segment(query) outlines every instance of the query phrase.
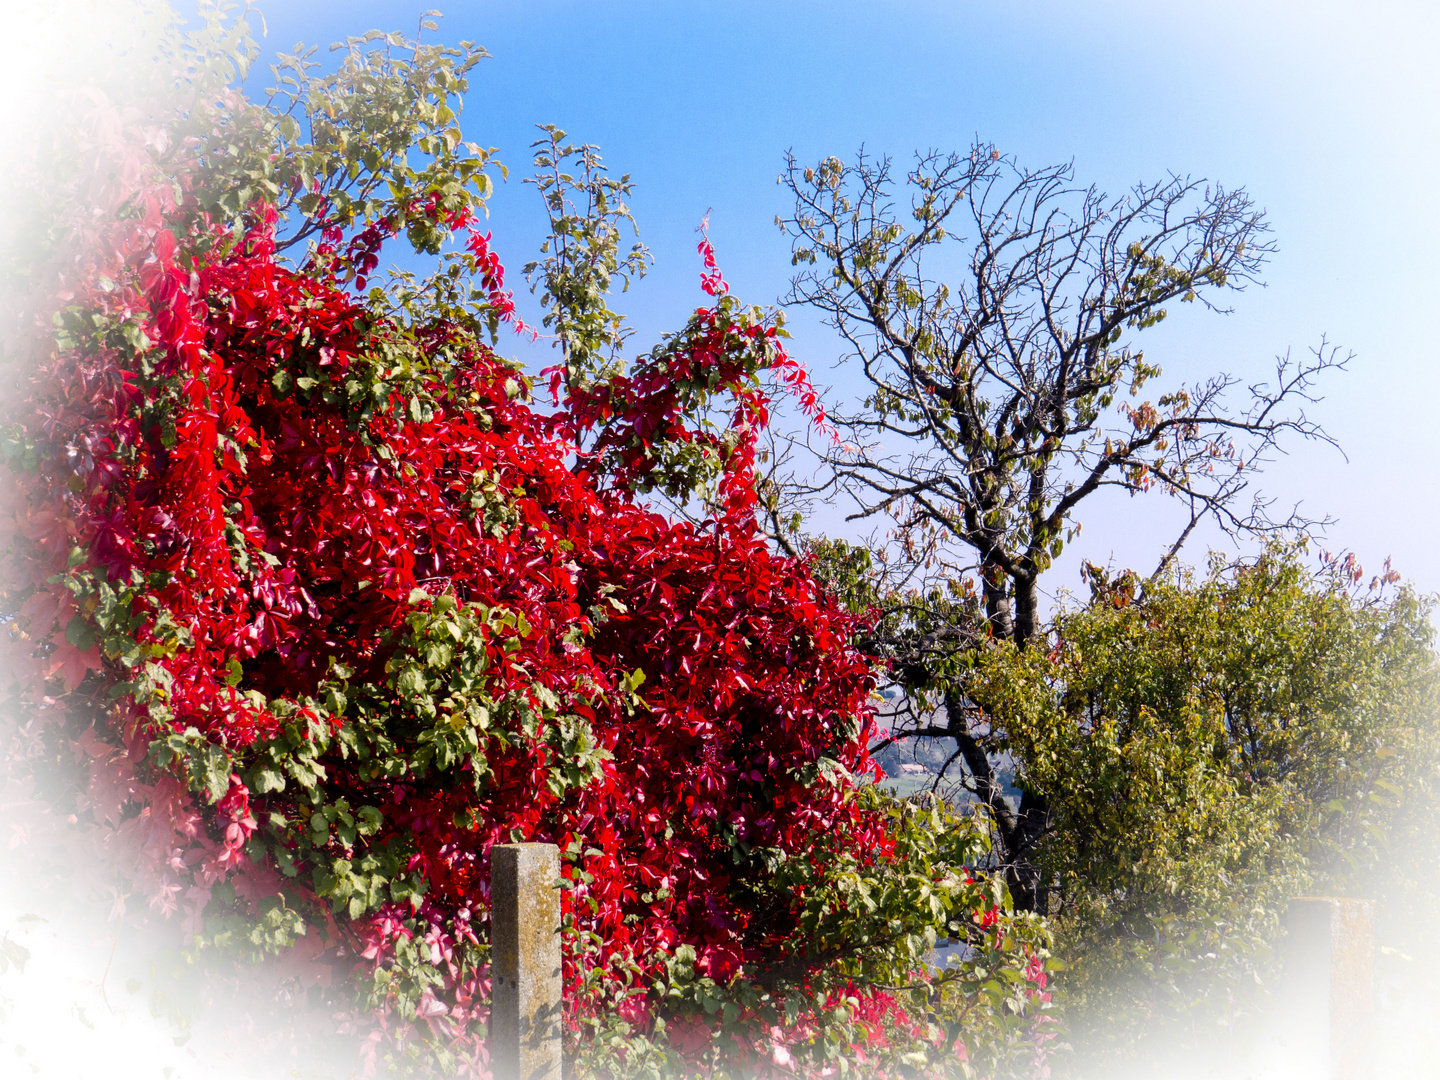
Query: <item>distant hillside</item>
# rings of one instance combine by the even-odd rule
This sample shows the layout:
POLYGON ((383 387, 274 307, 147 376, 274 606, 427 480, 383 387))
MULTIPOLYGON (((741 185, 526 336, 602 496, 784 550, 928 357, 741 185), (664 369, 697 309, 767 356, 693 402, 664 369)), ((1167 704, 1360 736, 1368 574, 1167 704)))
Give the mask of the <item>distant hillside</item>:
MULTIPOLYGON (((956 741, 947 737, 920 737, 892 743, 873 753, 873 758, 884 770, 887 778, 881 785, 899 795, 905 796, 930 789, 943 769, 946 777, 940 784, 940 790, 960 789, 965 773, 963 763, 956 754, 956 741)), ((1013 784, 1013 764, 1006 755, 1000 759, 997 774, 1008 802, 1017 807, 1021 793, 1013 784)), ((973 801, 973 795, 967 791, 958 790, 955 801, 962 804, 973 801)))

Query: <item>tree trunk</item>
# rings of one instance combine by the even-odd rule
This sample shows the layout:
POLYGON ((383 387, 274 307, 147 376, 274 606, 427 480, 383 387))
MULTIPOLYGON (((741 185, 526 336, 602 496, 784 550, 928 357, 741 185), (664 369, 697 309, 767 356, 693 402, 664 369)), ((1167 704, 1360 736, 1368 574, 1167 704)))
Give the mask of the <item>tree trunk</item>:
POLYGON ((995 853, 1016 909, 1044 913, 1048 907, 1048 890, 1044 887, 1040 870, 1032 857, 1048 826, 1050 813, 1047 799, 1027 791, 1023 792, 1018 811, 1013 811, 1005 800, 1003 790, 986 749, 970 730, 963 698, 953 693, 946 696, 946 729, 956 740, 964 762, 974 781, 976 794, 987 807, 995 827, 995 853))
POLYGON ((1015 579, 1013 583, 1015 614, 1013 633, 1013 639, 1019 648, 1024 649, 1038 631, 1038 599, 1035 575, 1025 578, 1015 579))
POLYGON ((985 561, 981 567, 981 571, 987 620, 992 634, 996 639, 1013 639, 1015 631, 1009 587, 1010 581, 1005 571, 997 562, 985 561))
POLYGON ((963 700, 953 693, 946 696, 947 730, 956 740, 967 768, 975 782, 976 794, 987 807, 996 826, 1002 844, 1008 844, 1007 837, 1014 834, 1018 823, 1008 804, 1004 801, 1003 790, 994 772, 988 754, 975 735, 970 731, 963 700))
POLYGON ((1049 826, 1050 808, 1046 797, 1025 790, 1022 794, 1015 833, 1010 844, 1011 857, 1006 868, 1007 881, 1016 909, 1046 914, 1049 904, 1049 892, 1034 858, 1037 846, 1049 826))

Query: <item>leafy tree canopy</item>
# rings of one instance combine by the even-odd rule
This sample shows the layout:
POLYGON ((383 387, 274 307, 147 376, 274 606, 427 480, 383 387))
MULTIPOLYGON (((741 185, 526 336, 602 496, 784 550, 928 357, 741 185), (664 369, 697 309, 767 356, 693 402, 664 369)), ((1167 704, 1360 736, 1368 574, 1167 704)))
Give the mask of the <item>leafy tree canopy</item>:
MULTIPOLYGON (((1440 674, 1433 651, 1429 601, 1377 581, 1361 590, 1354 561, 1334 560, 1316 577, 1296 549, 1273 548, 1256 561, 1232 565, 1216 560, 1203 580, 1182 573, 1139 589, 1136 576, 1092 573, 1093 597, 1086 607, 1059 615, 1049 651, 1001 646, 976 654, 972 687, 1018 764, 1018 783, 1049 792, 1053 815, 1038 852, 1060 950, 1070 967, 1064 979, 1080 1072, 1114 1054, 1170 1042, 1188 1056, 1207 1052, 1218 1021, 1235 1026, 1273 982, 1280 916, 1291 897, 1303 894, 1376 896, 1390 934, 1433 918, 1435 899, 1426 845, 1402 842, 1435 820, 1435 775, 1440 762, 1440 674)), ((1238 1066, 1234 1057, 1215 1060, 1217 1071, 1238 1066)))

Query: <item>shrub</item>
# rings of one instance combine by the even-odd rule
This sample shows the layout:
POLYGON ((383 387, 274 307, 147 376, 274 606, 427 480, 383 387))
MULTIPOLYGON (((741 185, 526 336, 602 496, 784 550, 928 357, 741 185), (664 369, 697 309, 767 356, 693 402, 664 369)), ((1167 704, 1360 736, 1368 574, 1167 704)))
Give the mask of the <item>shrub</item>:
POLYGON ((1009 913, 1001 885, 963 870, 981 855, 980 833, 956 825, 932 834, 867 786, 872 679, 867 660, 848 644, 859 619, 831 602, 803 562, 773 556, 755 525, 754 448, 773 374, 814 402, 771 317, 730 297, 706 243, 708 305, 652 354, 567 390, 554 412, 538 409, 523 371, 494 352, 503 325, 521 329, 499 260, 477 226, 490 156, 462 140, 454 115, 479 49, 422 46, 383 34, 350 41, 338 73, 317 76, 300 57, 281 62, 290 84, 268 107, 249 104, 231 84, 255 51, 240 28, 213 15, 198 36, 162 38, 157 83, 182 79, 122 106, 95 87, 76 97, 66 182, 31 187, 46 230, 12 269, 4 426, 5 604, 15 719, 6 756, 12 820, 119 876, 157 919, 175 919, 191 956, 216 966, 279 955, 295 988, 344 983, 335 1005, 370 1062, 487 1074, 489 848, 497 841, 548 840, 562 848, 566 1015, 577 1068, 610 1072, 952 1069, 1044 1056, 1044 927, 1009 913), (444 255, 432 276, 372 286, 387 241, 402 234, 419 254, 444 255), (670 520, 639 499, 644 490, 694 491, 712 489, 699 521, 670 520), (970 962, 939 978, 922 961, 938 932, 972 937, 970 962), (732 411, 722 430, 703 422, 718 401, 732 411))
POLYGON ((1146 582, 1095 573, 1092 603, 1058 617, 1050 650, 997 648, 981 655, 972 689, 1003 727, 1020 767, 1020 782, 1047 792, 1053 807, 1050 833, 1041 851, 1057 945, 1070 967, 1062 982, 1079 1069, 1167 1045, 1190 1061, 1213 1060, 1222 1072, 1235 1060, 1210 1054, 1217 1025, 1241 1034, 1273 983, 1280 918, 1290 899, 1306 893, 1375 896, 1391 928, 1434 906, 1433 874, 1413 843, 1434 813, 1437 683, 1427 600, 1378 578, 1365 590, 1352 558, 1309 570, 1297 549, 1277 547, 1246 563, 1213 562, 1208 576, 1146 582))

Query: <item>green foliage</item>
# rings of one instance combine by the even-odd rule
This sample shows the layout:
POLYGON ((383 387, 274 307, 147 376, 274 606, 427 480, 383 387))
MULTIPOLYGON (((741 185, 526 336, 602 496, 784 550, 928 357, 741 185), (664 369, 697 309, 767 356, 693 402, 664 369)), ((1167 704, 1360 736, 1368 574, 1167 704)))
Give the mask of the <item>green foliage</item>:
MULTIPOLYGON (((296 219, 280 247, 303 244, 330 227, 348 230, 359 224, 382 222, 405 234, 415 250, 436 255, 449 235, 448 220, 480 209, 493 188, 488 171, 492 152, 464 140, 457 122, 470 72, 488 53, 467 41, 457 48, 424 44, 398 33, 371 32, 331 46, 343 55, 335 71, 322 75, 315 47, 298 46, 270 67, 274 82, 263 105, 234 96, 218 127, 204 136, 200 151, 213 180, 199 208, 224 221, 239 217, 258 201, 275 204, 282 216, 296 219)), ((242 74, 258 53, 252 40, 232 50, 242 74)), ((420 30, 435 31, 434 12, 425 13, 420 30)), ((219 20, 214 10, 207 7, 207 18, 219 20)))
POLYGON ((1081 1061, 1132 1048, 1149 1032, 1184 1033, 1199 1048, 1217 1020, 1229 1024, 1256 1002, 1257 987, 1270 975, 1279 917, 1288 899, 1314 889, 1361 895, 1406 856, 1386 843, 1404 793, 1425 798, 1440 749, 1436 728, 1438 682, 1426 601, 1403 589, 1389 597, 1355 594, 1338 569, 1312 576, 1295 550, 1276 548, 1250 564, 1213 563, 1208 578, 1151 582, 1138 597, 1133 579, 1110 582, 1097 575, 1092 603, 1058 618, 1051 652, 1000 645, 978 656, 972 693, 1004 729, 1024 786, 1045 792, 1052 808, 1051 833, 1040 850, 1059 951, 1072 965, 1064 985, 1081 1061))
MULTIPOLYGON (((754 972, 720 981, 698 968, 695 950, 686 944, 676 948, 652 986, 668 1018, 655 1019, 651 1033, 625 1020, 624 1010, 593 1017, 577 1075, 667 1080, 682 1075, 732 1076, 725 1070, 755 1047, 756 1032, 785 1030, 784 1059, 803 1075, 854 1074, 858 1045, 874 1075, 991 1076, 1025 1072, 1054 1021, 1044 987, 1049 973, 1064 966, 1051 957, 1049 931, 1039 915, 1011 912, 1002 879, 993 875, 972 875, 969 869, 987 856, 988 830, 976 819, 960 817, 942 802, 905 803, 867 785, 854 796, 868 809, 885 813, 897 860, 879 860, 836 841, 820 858, 786 859, 778 852, 769 889, 800 898, 807 949, 804 955, 777 952, 754 972), (969 946, 940 973, 926 973, 933 949, 947 940, 969 946), (714 1027, 703 1052, 685 1051, 676 1035, 698 1024, 714 1027)), ((605 989, 617 999, 640 990, 618 981, 605 989)))
POLYGON ((565 143, 566 133, 553 125, 540 125, 545 137, 532 144, 536 173, 530 180, 543 197, 551 232, 540 248, 544 257, 530 262, 523 268, 546 311, 541 323, 554 331, 562 353, 565 385, 568 390, 587 390, 616 376, 624 369, 618 353, 629 333, 623 316, 611 310, 608 300, 617 280, 624 292, 632 279, 644 276, 651 257, 644 245, 637 242, 622 256, 622 227, 635 231, 635 221, 625 200, 633 188, 628 174, 611 179, 596 145, 565 143))
POLYGON ((916 584, 904 564, 894 565, 883 548, 875 550, 835 538, 805 539, 804 550, 814 574, 845 609, 870 615, 866 644, 875 656, 891 662, 890 678, 912 699, 917 713, 940 708, 947 691, 967 676, 973 659, 971 653, 977 642, 985 637, 982 606, 972 578, 943 577, 916 584))

